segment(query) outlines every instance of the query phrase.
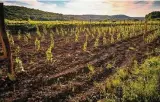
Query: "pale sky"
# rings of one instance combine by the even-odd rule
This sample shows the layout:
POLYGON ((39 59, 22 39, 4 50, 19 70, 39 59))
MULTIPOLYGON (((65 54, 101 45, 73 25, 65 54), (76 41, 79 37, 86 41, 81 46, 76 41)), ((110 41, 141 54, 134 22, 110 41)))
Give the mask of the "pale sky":
POLYGON ((46 11, 57 13, 68 14, 73 14, 77 15, 86 14, 107 15, 125 14, 126 15, 134 17, 143 17, 147 14, 153 11, 160 11, 160 0, 0 0, 6 5, 11 5, 22 6, 30 8, 33 8, 41 10, 46 11))

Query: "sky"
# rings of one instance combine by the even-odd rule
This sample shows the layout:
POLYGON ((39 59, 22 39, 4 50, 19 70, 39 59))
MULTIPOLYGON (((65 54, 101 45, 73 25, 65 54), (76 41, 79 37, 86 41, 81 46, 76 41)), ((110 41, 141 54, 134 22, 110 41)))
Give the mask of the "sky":
POLYGON ((104 15, 109 15, 124 14, 133 17, 143 17, 147 14, 153 11, 160 11, 160 0, 0 0, 0 1, 4 2, 5 5, 10 5, 23 6, 25 7, 37 9, 50 12, 66 14, 70 14, 79 15, 85 14, 104 15))

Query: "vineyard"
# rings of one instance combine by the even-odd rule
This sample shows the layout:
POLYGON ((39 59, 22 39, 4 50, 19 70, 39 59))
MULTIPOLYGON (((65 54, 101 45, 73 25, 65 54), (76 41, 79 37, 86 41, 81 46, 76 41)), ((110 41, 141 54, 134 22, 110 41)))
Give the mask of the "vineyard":
MULTIPOLYGON (((10 42, 14 61, 14 65, 16 76, 16 78, 9 74, 10 81, 6 83, 0 83, 0 84, 6 87, 0 87, 0 102, 7 101, 26 101, 33 102, 37 101, 54 102, 97 102, 95 101, 104 102, 116 102, 117 100, 127 102, 138 102, 136 101, 156 102, 160 101, 160 55, 160 22, 156 21, 147 21, 149 22, 139 21, 94 22, 80 21, 51 21, 53 22, 45 21, 6 21, 7 34, 10 42)), ((7 76, 6 66, 1 66, 0 74, 1 78, 7 76)))

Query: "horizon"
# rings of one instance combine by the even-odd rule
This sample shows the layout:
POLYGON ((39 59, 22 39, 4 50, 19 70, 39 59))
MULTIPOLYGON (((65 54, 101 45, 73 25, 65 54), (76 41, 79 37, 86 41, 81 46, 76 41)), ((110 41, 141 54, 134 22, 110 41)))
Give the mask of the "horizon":
MULTIPOLYGON (((56 13, 59 14, 65 15, 69 15, 78 16, 76 15, 80 16, 83 15, 81 16, 86 15, 90 15, 103 16, 109 16, 122 15, 130 17, 133 17, 131 16, 126 15, 124 14, 120 14, 110 15, 106 15, 100 14, 102 15, 96 14, 68 14, 56 13)), ((23 6, 9 5, 4 5, 6 6, 10 6, 23 7, 30 9, 39 10, 44 12, 55 13, 55 12, 44 11, 39 9, 31 8, 30 8, 23 6)), ((142 16, 141 15, 141 17, 142 17, 142 16)))
POLYGON ((145 15, 153 11, 160 11, 160 1, 154 0, 114 0, 110 1, 112 0, 44 0, 27 0, 2 0, 3 4, 9 6, 20 6, 29 8, 34 9, 36 9, 48 12, 64 14, 65 15, 110 15, 108 16, 117 15, 125 15, 131 17, 145 17, 145 15))

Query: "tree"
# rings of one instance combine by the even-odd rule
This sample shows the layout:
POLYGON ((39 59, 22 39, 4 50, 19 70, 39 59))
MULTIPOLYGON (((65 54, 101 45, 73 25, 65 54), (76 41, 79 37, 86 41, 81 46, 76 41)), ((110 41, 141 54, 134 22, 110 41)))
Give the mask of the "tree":
POLYGON ((153 20, 160 19, 160 11, 155 11, 153 12, 152 12, 146 15, 145 18, 145 19, 149 20, 153 20))

